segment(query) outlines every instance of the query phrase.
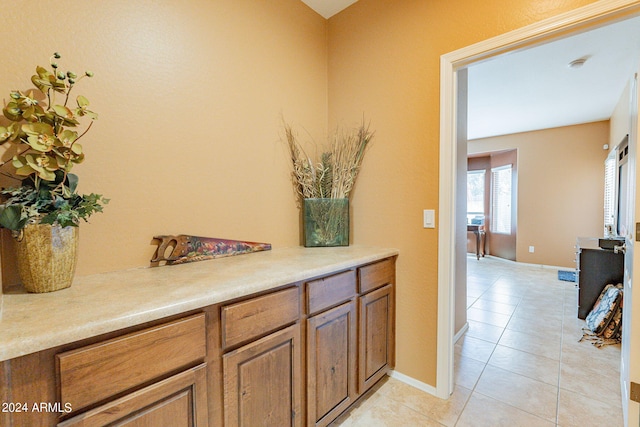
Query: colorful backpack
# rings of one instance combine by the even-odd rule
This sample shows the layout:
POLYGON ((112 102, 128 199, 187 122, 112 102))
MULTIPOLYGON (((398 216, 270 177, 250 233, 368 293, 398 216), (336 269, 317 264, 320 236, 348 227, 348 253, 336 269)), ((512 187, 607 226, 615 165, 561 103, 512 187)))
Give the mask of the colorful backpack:
POLYGON ((609 344, 619 343, 621 338, 622 316, 623 287, 622 284, 614 285, 609 283, 603 290, 598 298, 591 311, 587 316, 585 320, 587 328, 583 330, 584 334, 580 341, 587 339, 593 341, 593 344, 598 347, 609 344))

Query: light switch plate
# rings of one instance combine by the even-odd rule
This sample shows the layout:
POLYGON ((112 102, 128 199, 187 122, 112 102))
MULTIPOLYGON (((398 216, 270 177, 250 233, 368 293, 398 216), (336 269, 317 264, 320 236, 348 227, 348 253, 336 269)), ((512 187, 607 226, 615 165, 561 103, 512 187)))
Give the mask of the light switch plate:
POLYGON ((429 209, 431 210, 424 210, 423 213, 423 227, 426 228, 435 228, 435 210, 429 209))
POLYGON ((640 402, 640 384, 635 383, 631 381, 630 390, 630 397, 629 395, 630 400, 637 402, 640 402))

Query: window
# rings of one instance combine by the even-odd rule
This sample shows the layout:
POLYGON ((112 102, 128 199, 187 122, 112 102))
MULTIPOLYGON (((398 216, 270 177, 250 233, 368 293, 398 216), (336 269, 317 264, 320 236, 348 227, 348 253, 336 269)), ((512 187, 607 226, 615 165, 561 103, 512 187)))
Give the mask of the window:
POLYGON ((467 171, 467 224, 481 225, 484 223, 485 189, 485 171, 481 170, 467 171))
POLYGON ((506 165, 491 169, 492 178, 492 207, 491 232, 502 234, 511 234, 512 214, 512 165, 506 165))
POLYGON ((616 226, 615 222, 616 218, 616 154, 614 150, 608 157, 605 162, 605 181, 604 204, 604 218, 605 236, 614 235, 614 230, 616 230, 616 226))
POLYGON ((618 236, 626 236, 631 228, 632 222, 629 213, 629 193, 630 185, 629 166, 629 158, 628 135, 617 148, 617 216, 616 231, 618 236))

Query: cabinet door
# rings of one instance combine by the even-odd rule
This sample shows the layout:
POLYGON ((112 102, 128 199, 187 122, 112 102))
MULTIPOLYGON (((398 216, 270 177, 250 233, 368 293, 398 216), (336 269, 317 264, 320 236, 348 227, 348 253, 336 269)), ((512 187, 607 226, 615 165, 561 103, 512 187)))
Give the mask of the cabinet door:
POLYGON ((581 250, 579 257, 579 273, 578 318, 585 319, 593 307, 597 299, 604 288, 608 284, 612 284, 623 283, 624 269, 624 254, 620 253, 615 253, 611 250, 585 248, 581 250))
POLYGON ((360 325, 359 348, 359 392, 362 393, 374 384, 388 372, 394 365, 394 341, 395 337, 394 318, 394 297, 392 285, 388 285, 360 297, 360 325))
POLYGON ((356 386, 357 326, 355 300, 344 304, 312 317, 308 319, 307 339, 308 347, 307 388, 308 393, 307 416, 309 426, 325 426, 351 405, 357 396, 356 386))
POLYGON ((175 427, 208 426, 206 384, 206 365, 202 364, 197 367, 181 373, 132 393, 114 401, 60 423, 57 427, 87 427, 108 425, 112 426, 145 427, 170 426, 175 427))
POLYGON ((301 393, 301 370, 300 325, 297 323, 224 355, 223 359, 225 427, 242 426, 267 426, 282 427, 303 425, 300 415, 301 393))

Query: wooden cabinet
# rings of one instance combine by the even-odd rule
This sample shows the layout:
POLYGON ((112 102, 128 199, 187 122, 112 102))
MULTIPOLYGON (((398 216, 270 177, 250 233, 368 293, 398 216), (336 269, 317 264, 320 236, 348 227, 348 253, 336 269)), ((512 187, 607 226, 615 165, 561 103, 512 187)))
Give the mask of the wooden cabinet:
POLYGON ((356 279, 355 270, 307 283, 308 306, 311 313, 325 309, 307 319, 307 426, 325 426, 352 404, 357 397, 356 381, 357 375, 357 312, 354 298, 356 290, 356 279), (338 303, 342 305, 326 309, 338 303))
POLYGON ((202 362, 206 356, 205 323, 204 313, 189 317, 56 355, 61 400, 74 414, 96 403, 103 403, 98 407, 57 425, 61 426, 100 426, 113 423, 118 425, 151 427, 159 425, 186 426, 207 426, 206 373, 202 362), (113 399, 129 391, 124 397, 113 399), (199 363, 198 368, 188 368, 199 363), (175 372, 181 373, 165 378, 175 372), (167 422, 157 422, 164 419, 171 421, 167 422))
POLYGON ((359 293, 363 294, 386 285, 395 283, 395 258, 389 258, 384 260, 380 261, 358 268, 358 275, 359 293))
POLYGON ((393 290, 392 285, 388 285, 364 295, 359 298, 360 317, 359 360, 359 392, 363 393, 385 375, 394 365, 394 338, 393 321, 394 317, 393 304, 393 290))
POLYGON ((308 319, 307 396, 307 426, 325 426, 351 405, 357 397, 356 382, 357 373, 356 358, 357 353, 356 316, 355 302, 351 301, 308 319))
POLYGON ((307 283, 307 310, 309 314, 307 321, 307 426, 326 426, 349 407, 353 402, 394 367, 395 325, 394 301, 395 259, 388 259, 307 283))
POLYGON ((57 355, 61 401, 71 406, 75 412, 92 404, 97 403, 131 389, 203 361, 206 355, 205 322, 203 313, 186 318, 74 350, 68 351, 57 355))
POLYGON ((302 426, 302 419, 300 415, 301 395, 301 378, 300 327, 298 323, 258 340, 246 345, 223 356, 224 386, 224 400, 225 426, 243 426, 247 427, 256 425, 271 426, 302 426))
POLYGON ((302 426, 303 420, 301 415, 302 393, 302 371, 301 334, 299 321, 300 313, 299 287, 292 287, 284 290, 253 298, 226 306, 222 308, 222 334, 223 346, 227 349, 231 349, 222 356, 223 360, 224 426, 302 426), (243 347, 233 348, 239 343, 243 343, 243 347))
POLYGON ((180 427, 207 426, 207 404, 206 375, 205 364, 198 366, 147 387, 58 424, 58 427, 94 427, 109 425, 114 425, 132 427, 150 427, 165 426, 180 427))
POLYGON ((326 426, 349 407, 370 387, 394 367, 394 311, 395 257, 320 277, 297 282, 269 291, 207 306, 200 309, 117 331, 0 362, 0 397, 8 402, 39 402, 58 406, 44 412, 0 413, 0 424, 14 427, 51 426, 65 427, 114 425, 155 427, 160 426, 218 427, 255 426, 326 426))
POLYGON ((10 413, 0 420, 1 426, 26 427, 37 426, 48 427, 124 425, 154 427, 159 425, 186 426, 208 426, 208 406, 205 356, 207 351, 205 314, 199 313, 194 315, 132 328, 126 331, 88 339, 82 342, 45 350, 0 363, 0 368, 5 374, 5 380, 0 385, 7 402, 21 402, 29 406, 27 411, 10 413))
POLYGON ((360 295, 359 300, 359 366, 358 373, 359 393, 363 393, 390 371, 395 365, 395 259, 387 259, 382 261, 367 265, 358 269, 360 295))
POLYGON ((222 335, 222 345, 225 350, 249 341, 299 320, 300 315, 299 288, 291 287, 286 289, 232 304, 223 306, 221 313, 222 335))

